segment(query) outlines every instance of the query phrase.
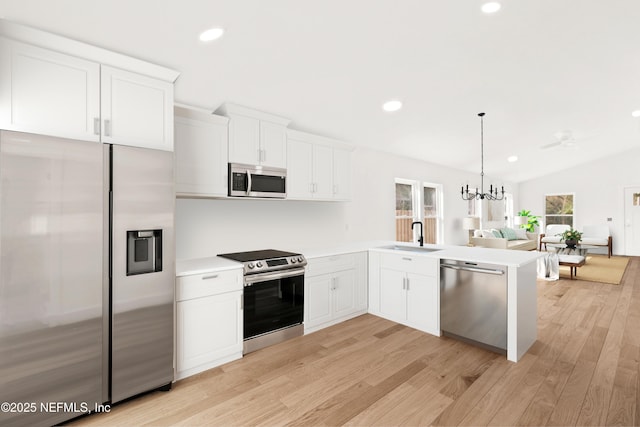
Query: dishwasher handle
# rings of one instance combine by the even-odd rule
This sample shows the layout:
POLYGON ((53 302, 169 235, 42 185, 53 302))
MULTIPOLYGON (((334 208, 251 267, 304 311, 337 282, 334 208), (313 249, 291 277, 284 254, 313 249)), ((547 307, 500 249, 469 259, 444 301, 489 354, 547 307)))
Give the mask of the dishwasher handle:
POLYGON ((446 268, 463 271, 468 271, 486 274, 497 275, 504 275, 505 272, 503 270, 495 269, 489 269, 477 267, 461 266, 449 264, 444 264, 444 263, 439 266, 446 268))

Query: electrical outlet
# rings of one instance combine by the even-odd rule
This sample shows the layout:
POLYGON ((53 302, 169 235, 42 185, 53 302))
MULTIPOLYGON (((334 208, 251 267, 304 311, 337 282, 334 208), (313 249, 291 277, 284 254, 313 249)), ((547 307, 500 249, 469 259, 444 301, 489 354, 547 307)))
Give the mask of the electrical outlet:
POLYGON ((612 218, 610 217, 608 217, 607 220, 608 222, 612 222, 612 218))

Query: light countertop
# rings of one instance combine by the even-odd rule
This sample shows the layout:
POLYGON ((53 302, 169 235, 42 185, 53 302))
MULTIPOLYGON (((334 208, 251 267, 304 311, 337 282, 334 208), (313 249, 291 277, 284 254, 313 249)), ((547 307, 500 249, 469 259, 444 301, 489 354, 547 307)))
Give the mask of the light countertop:
MULTIPOLYGON (((414 250, 406 252, 418 256, 442 259, 450 259, 462 261, 485 263, 515 267, 520 267, 535 261, 544 254, 536 251, 529 251, 509 250, 475 247, 425 244, 425 248, 439 249, 435 251, 422 253, 414 250)), ((334 247, 306 248, 299 251, 308 259, 351 253, 362 252, 370 250, 391 253, 406 253, 398 250, 384 248, 388 246, 419 248, 417 244, 389 241, 365 241, 342 244, 334 247)), ((181 260, 176 261, 176 277, 243 268, 241 263, 216 256, 202 258, 181 260)))
POLYGON ((216 271, 220 271, 237 269, 242 270, 243 268, 243 264, 239 262, 216 256, 209 257, 193 259, 179 260, 176 261, 176 275, 177 277, 215 272, 216 271))
MULTIPOLYGON (((536 251, 526 251, 463 246, 437 245, 425 244, 425 248, 440 249, 436 251, 422 253, 414 251, 406 252, 416 255, 434 258, 493 264, 516 267, 520 267, 535 261, 544 254, 536 251)), ((397 253, 401 251, 380 247, 370 248, 370 250, 397 253)), ((417 248, 418 244, 413 244, 398 242, 395 246, 407 246, 413 248, 417 248)))

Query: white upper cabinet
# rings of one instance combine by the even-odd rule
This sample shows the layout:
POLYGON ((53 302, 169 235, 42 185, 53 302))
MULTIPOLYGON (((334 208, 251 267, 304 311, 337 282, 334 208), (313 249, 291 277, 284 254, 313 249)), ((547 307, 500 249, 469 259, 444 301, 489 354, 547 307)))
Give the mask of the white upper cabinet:
POLYGON ((334 148, 333 153, 333 197, 337 200, 349 200, 351 196, 350 180, 351 168, 351 151, 344 149, 334 148))
POLYGON ((287 153, 286 148, 287 139, 286 138, 286 126, 281 124, 273 123, 265 121, 260 121, 260 147, 262 151, 261 154, 260 164, 266 166, 285 168, 287 164, 286 157, 287 153))
POLYGON ((93 141, 100 141, 100 66, 96 63, 0 37, 0 128, 4 129, 93 141))
POLYGON ((138 74, 102 65, 101 72, 101 94, 102 142, 118 144, 173 151, 173 84, 138 74))
POLYGON ((53 136, 173 151, 173 83, 178 76, 177 72, 132 58, 39 30, 0 20, 0 128, 53 136))
POLYGON ((227 179, 228 118, 215 115, 206 111, 185 106, 175 106, 174 111, 175 149, 176 193, 180 196, 207 197, 227 197, 227 179))
POLYGON ((226 104, 215 112, 229 117, 229 162, 283 168, 287 167, 286 151, 287 133, 286 126, 291 122, 287 119, 233 104, 226 104))
POLYGON ((350 151, 342 146, 340 142, 318 136, 297 131, 289 130, 287 136, 287 198, 306 200, 312 199, 317 200, 348 200, 350 196, 350 187, 349 183, 350 171, 350 151))

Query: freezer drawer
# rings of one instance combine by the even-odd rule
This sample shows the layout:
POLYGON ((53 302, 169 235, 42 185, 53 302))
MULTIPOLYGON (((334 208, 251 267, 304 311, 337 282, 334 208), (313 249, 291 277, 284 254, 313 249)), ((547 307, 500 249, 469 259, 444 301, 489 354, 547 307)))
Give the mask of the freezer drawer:
POLYGON ((440 271, 441 303, 441 329, 444 335, 450 335, 482 346, 505 354, 507 346, 507 268, 503 266, 467 262, 452 260, 441 260, 440 271))

